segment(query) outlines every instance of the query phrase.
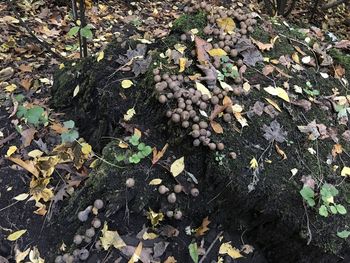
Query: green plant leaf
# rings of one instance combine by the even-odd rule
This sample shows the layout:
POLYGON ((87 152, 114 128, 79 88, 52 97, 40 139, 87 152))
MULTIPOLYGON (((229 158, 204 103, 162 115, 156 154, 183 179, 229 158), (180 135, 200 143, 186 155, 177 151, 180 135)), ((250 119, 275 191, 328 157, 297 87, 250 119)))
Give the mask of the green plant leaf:
POLYGON ((134 135, 131 136, 129 140, 129 141, 133 146, 137 146, 139 143, 139 136, 138 136, 134 134, 134 135))
POLYGON ((80 32, 81 36, 85 37, 85 38, 89 39, 93 38, 93 34, 90 28, 90 26, 86 26, 82 28, 81 28, 80 32))
POLYGON ((350 231, 344 230, 340 232, 337 232, 337 236, 341 238, 346 239, 350 236, 350 231))
POLYGON ((138 148, 138 150, 142 151, 145 147, 146 145, 144 143, 140 143, 137 148, 138 148))
POLYGON ((22 118, 23 117, 27 114, 27 109, 23 106, 19 106, 16 114, 18 118, 22 118))
POLYGON ((119 154, 116 156, 116 160, 119 162, 123 161, 124 159, 125 161, 126 156, 121 154, 119 154))
POLYGON ((314 196, 315 194, 312 188, 308 186, 304 186, 300 191, 300 193, 303 198, 308 204, 309 206, 313 207, 315 205, 314 196))
POLYGON ((137 153, 137 156, 141 159, 143 159, 145 156, 142 151, 141 151, 137 153))
POLYGON ((332 214, 337 214, 338 212, 336 207, 332 205, 332 206, 329 207, 332 214))
POLYGON ((191 243, 188 247, 190 256, 194 263, 198 263, 199 256, 198 254, 198 250, 197 243, 191 243))
POLYGON ((75 126, 75 122, 72 120, 68 120, 70 121, 65 121, 63 124, 65 128, 69 129, 73 129, 75 126))
POLYGON ((140 158, 136 155, 138 154, 133 154, 133 155, 129 157, 129 162, 132 163, 136 164, 140 162, 140 158))
POLYGON ((71 142, 72 142, 79 138, 79 133, 75 130, 71 130, 67 132, 61 134, 62 143, 71 142))
POLYGON ((328 217, 328 211, 326 206, 324 205, 322 205, 319 209, 319 213, 321 216, 328 217))
POLYGON ((70 37, 75 36, 76 36, 79 31, 80 27, 79 26, 75 26, 71 28, 68 33, 68 36, 72 36, 70 37))
POLYGON ((142 151, 142 152, 145 157, 151 154, 152 152, 152 148, 150 146, 146 146, 142 151))
POLYGON ((341 204, 337 204, 336 206, 336 210, 337 210, 339 214, 343 215, 347 213, 347 212, 346 208, 342 205, 341 204))
POLYGON ((38 106, 34 106, 34 107, 28 110, 25 117, 27 118, 28 123, 34 124, 35 125, 39 124, 39 120, 41 119, 44 112, 44 109, 42 107, 38 106))

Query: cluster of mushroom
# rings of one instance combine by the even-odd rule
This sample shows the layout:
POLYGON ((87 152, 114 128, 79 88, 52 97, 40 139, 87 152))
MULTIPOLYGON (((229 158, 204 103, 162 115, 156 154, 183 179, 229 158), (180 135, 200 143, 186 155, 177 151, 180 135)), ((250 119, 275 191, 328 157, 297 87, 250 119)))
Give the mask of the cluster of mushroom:
MULTIPOLYGON (((180 125, 184 128, 192 128, 191 134, 194 139, 193 144, 194 146, 198 146, 201 144, 208 147, 213 150, 223 150, 225 146, 221 143, 214 143, 210 138, 212 133, 207 122, 205 121, 201 121, 201 116, 199 110, 205 110, 216 105, 218 105, 221 99, 228 95, 228 90, 223 90, 217 87, 213 91, 214 95, 210 98, 205 93, 204 95, 199 91, 193 88, 187 88, 187 84, 190 80, 182 75, 169 75, 167 72, 161 75, 159 69, 154 69, 153 73, 154 73, 155 88, 159 96, 158 98, 159 102, 163 104, 175 101, 176 105, 174 109, 170 109, 166 112, 166 116, 174 123, 180 125)), ((229 114, 224 118, 227 122, 231 121, 230 114, 229 114)), ((229 106, 225 111, 230 112, 229 106)))
MULTIPOLYGON (((169 204, 175 204, 177 200, 176 194, 180 194, 183 190, 183 186, 179 184, 178 184, 173 187, 173 192, 170 192, 169 188, 164 185, 160 185, 158 188, 158 192, 162 195, 168 194, 167 196, 167 200, 169 204)), ((169 218, 173 218, 177 220, 183 219, 182 218, 182 214, 181 210, 177 209, 175 209, 175 211, 170 210, 166 211, 166 216, 169 218)), ((197 197, 199 194, 199 190, 196 188, 192 188, 191 190, 191 194, 193 197, 197 197)))
MULTIPOLYGON (((84 243, 87 245, 91 243, 92 239, 96 234, 96 230, 100 228, 102 224, 101 220, 97 217, 93 217, 91 221, 91 227, 85 230, 85 232, 83 235, 79 234, 76 234, 73 239, 73 243, 77 246, 79 246, 84 243)), ((54 263, 72 263, 78 260, 86 261, 89 257, 90 253, 86 246, 81 249, 75 249, 72 254, 66 253, 67 254, 57 256, 54 263)), ((105 203, 100 199, 95 199, 93 206, 88 206, 85 210, 78 212, 78 219, 82 222, 86 222, 91 214, 97 214, 97 211, 103 208, 105 203)), ((101 250, 101 243, 99 240, 95 242, 95 247, 97 250, 101 250)))

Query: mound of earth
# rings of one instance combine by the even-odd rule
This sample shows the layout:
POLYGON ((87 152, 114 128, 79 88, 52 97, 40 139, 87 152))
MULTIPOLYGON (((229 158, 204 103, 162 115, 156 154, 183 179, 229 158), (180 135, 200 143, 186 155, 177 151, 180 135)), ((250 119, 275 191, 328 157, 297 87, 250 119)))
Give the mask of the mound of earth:
MULTIPOLYGON (((192 239, 199 244, 203 237, 205 249, 214 243, 213 253, 220 248, 214 233, 206 237, 181 231, 177 236, 171 231, 180 226, 198 227, 206 216, 217 222, 216 228, 242 232, 241 239, 258 247, 268 262, 339 262, 349 256, 349 238, 344 237, 349 229, 350 216, 348 212, 350 200, 349 170, 349 139, 348 120, 349 98, 347 93, 350 70, 350 58, 320 31, 303 31, 277 20, 261 20, 243 6, 239 10, 216 8, 208 13, 205 5, 185 7, 186 14, 175 20, 171 35, 147 45, 135 40, 127 40, 123 43, 113 42, 105 49, 103 59, 98 62, 94 56, 72 65, 67 65, 56 73, 52 95, 52 105, 76 121, 80 132, 94 148, 102 150, 94 170, 82 188, 65 201, 59 214, 52 224, 60 237, 64 234, 70 252, 85 247, 72 242, 74 235, 85 232, 92 220, 82 223, 77 219, 77 214, 93 204, 95 199, 101 199, 106 204, 98 216, 108 223, 108 229, 117 229, 127 246, 136 247, 141 239, 132 231, 143 228, 140 218, 149 218, 148 226, 158 238, 143 241, 143 253, 154 259, 158 257, 163 261, 172 255, 180 262, 191 262, 188 245, 192 239), (155 243, 166 248, 159 256, 156 252, 155 243), (172 201, 174 185, 182 185, 172 201), (170 190, 159 194, 159 184, 163 185, 170 190), (155 149, 152 154, 148 146, 155 149)), ((122 249, 105 252, 87 244, 92 255, 89 262, 97 262, 97 258, 112 258, 129 253, 122 249)), ((264 257, 248 255, 241 252, 250 262, 264 262, 264 257)), ((53 246, 52 254, 57 255, 57 247, 53 246)))

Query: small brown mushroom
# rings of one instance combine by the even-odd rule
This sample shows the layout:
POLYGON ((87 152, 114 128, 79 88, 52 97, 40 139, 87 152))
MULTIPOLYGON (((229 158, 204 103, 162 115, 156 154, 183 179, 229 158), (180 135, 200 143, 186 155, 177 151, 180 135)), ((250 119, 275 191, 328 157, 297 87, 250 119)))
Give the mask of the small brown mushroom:
POLYGON ((158 188, 158 191, 160 194, 164 194, 168 192, 169 190, 166 186, 162 185, 161 184, 158 188))
POLYGON ((135 186, 135 182, 134 178, 129 178, 125 181, 127 182, 125 183, 127 188, 131 188, 135 186))
POLYGON ((177 193, 181 193, 183 189, 183 186, 179 184, 178 184, 174 186, 174 192, 177 193))
POLYGON ((176 197, 175 193, 170 193, 167 197, 168 202, 172 204, 176 202, 176 197))
POLYGON ((176 113, 172 114, 171 120, 175 123, 181 122, 180 121, 180 115, 176 113))
POLYGON ((221 151, 224 149, 224 144, 222 143, 217 143, 217 145, 216 145, 218 150, 221 151))
POLYGON ((176 210, 174 214, 174 218, 177 220, 178 220, 182 219, 182 215, 183 216, 181 211, 180 210, 176 210))
POLYGON ((190 190, 192 196, 197 197, 199 194, 199 190, 196 188, 192 188, 191 191, 190 190))
POLYGON ((195 139, 193 142, 193 146, 195 146, 195 147, 199 146, 201 142, 200 141, 199 139, 195 139))

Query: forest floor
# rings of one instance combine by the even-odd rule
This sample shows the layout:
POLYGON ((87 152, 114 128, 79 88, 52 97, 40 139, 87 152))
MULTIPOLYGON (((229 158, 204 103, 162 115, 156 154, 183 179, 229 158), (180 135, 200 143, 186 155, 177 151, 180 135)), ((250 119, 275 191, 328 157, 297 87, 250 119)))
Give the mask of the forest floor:
MULTIPOLYGON (((79 121, 73 122, 70 115, 51 109, 51 91, 54 73, 79 63, 79 51, 77 39, 68 34, 75 23, 67 6, 52 5, 52 1, 38 0, 0 3, 0 62, 0 262, 54 262, 46 257, 48 251, 52 252, 53 240, 66 240, 65 236, 59 237, 47 231, 48 222, 52 221, 66 199, 83 186, 102 154, 99 147, 87 137, 78 139, 83 134, 90 135, 79 121), (78 148, 61 144, 65 140, 79 140, 78 148)), ((308 12, 302 3, 291 15, 291 19, 269 18, 260 13, 261 7, 253 2, 244 6, 256 15, 261 27, 254 31, 255 44, 264 57, 264 64, 253 73, 240 65, 240 74, 244 76, 242 86, 248 94, 248 90, 260 90, 260 84, 279 82, 289 93, 302 94, 302 99, 293 96, 293 106, 300 108, 300 116, 309 122, 299 129, 302 135, 330 140, 328 152, 323 154, 324 162, 330 161, 333 169, 343 176, 332 180, 337 184, 349 184, 350 168, 348 146, 350 135, 348 115, 350 100, 348 95, 350 67, 349 27, 346 23, 348 9, 343 6, 336 10, 318 13, 314 21, 307 21, 308 12), (312 122, 308 113, 312 109, 325 108, 332 113, 318 120, 334 126, 327 127, 312 122), (271 36, 281 34, 287 29, 285 38, 294 43, 294 49, 281 49, 281 42, 271 36), (292 69, 301 72, 293 83, 287 72, 292 69), (295 32, 290 29, 298 24, 302 28, 295 32), (333 90, 321 89, 323 85, 332 86, 333 90)), ((86 262, 137 262, 128 260, 140 256, 142 262, 264 262, 279 262, 270 255, 269 244, 261 244, 260 238, 245 240, 245 224, 236 222, 231 231, 226 230, 227 218, 217 211, 209 217, 201 212, 215 196, 201 196, 192 203, 185 199, 181 201, 197 212, 198 218, 185 217, 181 220, 171 221, 155 234, 154 228, 159 222, 159 217, 164 216, 151 211, 148 215, 134 214, 127 220, 122 216, 114 220, 114 229, 121 233, 121 237, 114 231, 98 230, 103 236, 113 235, 105 252, 96 234, 78 253, 85 253, 83 249, 88 248, 89 257, 86 262), (119 237, 128 245, 118 253, 112 251, 111 245, 120 248, 119 237), (144 246, 140 248, 139 240, 143 240, 144 246), (194 237, 199 241, 197 246, 194 237)), ((106 59, 108 53, 104 51, 112 40, 121 45, 127 40, 132 39, 151 46, 169 36, 175 21, 183 14, 183 5, 176 6, 176 1, 153 2, 149 1, 127 2, 121 1, 101 1, 98 5, 88 2, 86 15, 94 36, 88 41, 89 56, 98 61, 106 59)), ((250 94, 243 102, 253 115, 278 116, 280 109, 274 100, 260 100, 250 94)), ((133 131, 135 127, 147 126, 150 117, 140 114, 132 125, 124 124, 123 129, 133 131)), ((66 262, 71 262, 68 255, 71 245, 62 241, 56 249, 56 255, 66 255, 66 262)), ((350 225, 336 225, 334 234, 346 239, 350 234, 350 225)), ((294 154, 275 144, 271 144, 276 150, 278 160, 294 154)), ((124 119, 133 119, 132 106, 125 104, 117 111, 125 113, 124 119)), ((219 153, 216 160, 219 165, 223 158, 240 159, 238 150, 223 156, 219 153)), ((275 99, 290 100, 287 94, 265 90, 275 99)), ((143 131, 149 137, 150 145, 160 147, 165 138, 154 138, 143 131)), ((290 169, 295 164, 287 163, 287 174, 293 177, 298 173, 298 169, 290 169)), ((251 170, 260 161, 247 155, 251 170)), ((315 181, 303 176, 304 186, 315 186, 315 181)), ((303 150, 318 155, 318 148, 305 146, 303 150)), ((73 98, 83 91, 78 84, 74 87, 73 98)), ((341 255, 333 262, 346 262, 346 255, 341 255)), ((236 117, 238 122, 236 130, 244 123, 245 118, 236 117)), ((132 80, 130 72, 125 71, 123 80, 132 80)), ((102 219, 107 216, 103 211, 93 211, 102 219)), ((131 92, 126 89, 118 94, 122 97, 131 92)), ((160 180, 146 183, 158 187, 160 180)), ((261 146, 252 139, 252 145, 257 148, 261 146)), ((272 132, 276 126, 271 122, 269 127, 272 132)), ((223 127, 214 124, 213 131, 223 127)), ((348 196, 341 199, 346 203, 350 200, 348 196)), ((199 25, 188 25, 189 29, 194 29, 199 25)), ((305 202, 310 202, 309 196, 305 195, 305 202)), ((165 175, 157 172, 158 179, 165 175)), ((287 114, 294 115, 292 109, 287 114)))

